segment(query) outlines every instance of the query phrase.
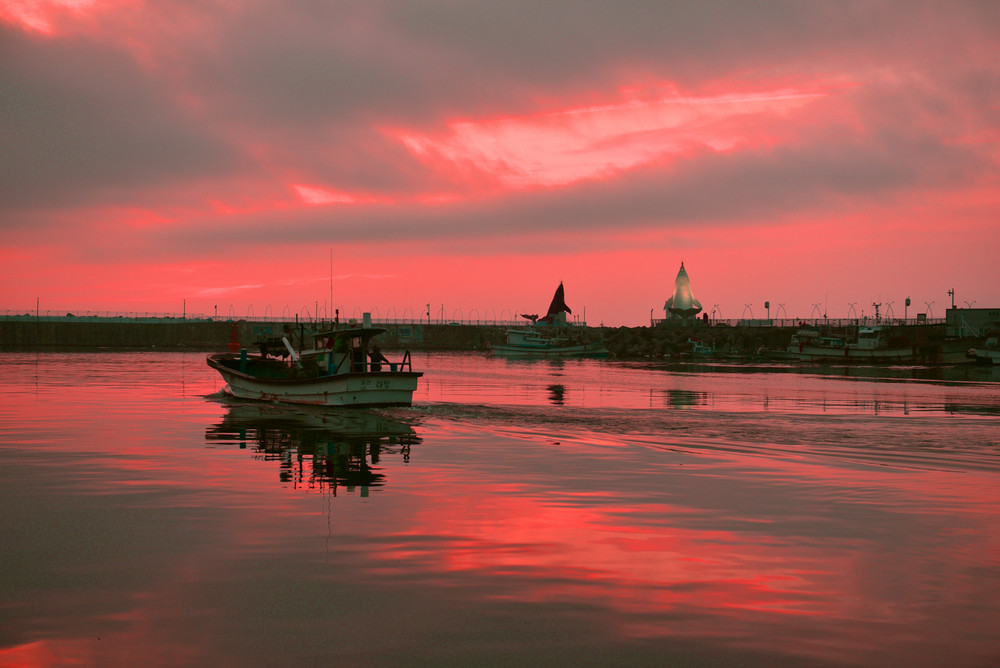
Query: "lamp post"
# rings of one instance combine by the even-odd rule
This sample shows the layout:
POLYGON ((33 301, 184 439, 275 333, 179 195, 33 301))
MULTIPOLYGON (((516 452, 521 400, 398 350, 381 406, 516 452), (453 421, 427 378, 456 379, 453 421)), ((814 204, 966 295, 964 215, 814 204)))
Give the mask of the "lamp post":
POLYGON ((954 309, 955 307, 954 299, 955 295, 955 292, 953 288, 952 288, 947 291, 947 293, 951 298, 951 308, 954 309))
POLYGON ((904 324, 906 323, 907 317, 908 306, 911 304, 911 300, 909 296, 905 298, 904 307, 904 324))

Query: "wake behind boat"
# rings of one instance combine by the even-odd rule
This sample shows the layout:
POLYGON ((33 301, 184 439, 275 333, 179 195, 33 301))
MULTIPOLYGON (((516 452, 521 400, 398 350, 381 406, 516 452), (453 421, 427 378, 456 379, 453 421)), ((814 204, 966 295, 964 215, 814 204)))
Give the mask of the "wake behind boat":
POLYGON ((399 362, 391 362, 383 356, 377 345, 368 350, 373 339, 387 330, 366 325, 318 332, 312 336, 319 348, 297 352, 285 336, 281 340, 288 360, 270 355, 264 346, 259 354, 249 354, 244 348, 240 352, 208 355, 207 364, 218 371, 227 384, 226 393, 238 398, 326 406, 407 406, 412 404, 412 394, 422 373, 412 371, 410 354, 407 350, 399 362))

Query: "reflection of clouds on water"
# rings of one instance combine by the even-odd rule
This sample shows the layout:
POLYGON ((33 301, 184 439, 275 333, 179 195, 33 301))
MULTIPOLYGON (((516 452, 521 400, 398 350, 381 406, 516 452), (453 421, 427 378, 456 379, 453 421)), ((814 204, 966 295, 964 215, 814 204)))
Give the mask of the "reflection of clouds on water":
POLYGON ((220 423, 206 429, 206 441, 237 444, 241 448, 251 448, 260 460, 280 462, 280 480, 297 488, 331 491, 335 496, 340 488, 346 487, 350 492, 359 487, 363 496, 367 495, 370 488, 384 485, 385 477, 378 465, 384 455, 400 455, 404 462, 409 461, 411 445, 421 442, 410 425, 384 415, 368 411, 345 409, 314 409, 262 403, 237 403, 226 401, 228 411, 220 423))

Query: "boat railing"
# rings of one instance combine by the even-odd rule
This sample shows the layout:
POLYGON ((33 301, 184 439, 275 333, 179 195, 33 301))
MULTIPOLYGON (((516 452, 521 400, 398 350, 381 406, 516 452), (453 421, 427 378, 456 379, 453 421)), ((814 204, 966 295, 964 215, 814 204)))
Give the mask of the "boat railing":
POLYGON ((403 357, 399 362, 395 362, 383 357, 381 361, 374 361, 370 359, 366 359, 362 367, 363 372, 383 372, 387 366, 390 373, 404 372, 402 371, 412 372, 412 360, 410 351, 408 349, 404 351, 403 357))
POLYGON ((404 351, 404 355, 397 369, 394 364, 390 362, 390 371, 403 371, 404 369, 409 372, 412 372, 412 363, 411 354, 408 349, 404 351))

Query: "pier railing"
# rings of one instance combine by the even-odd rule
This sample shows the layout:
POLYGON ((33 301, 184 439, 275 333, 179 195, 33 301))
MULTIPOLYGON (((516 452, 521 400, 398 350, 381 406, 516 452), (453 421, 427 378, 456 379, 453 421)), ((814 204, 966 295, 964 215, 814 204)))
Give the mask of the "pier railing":
POLYGON ((860 318, 793 318, 771 319, 692 319, 687 321, 678 319, 653 319, 651 324, 655 326, 665 323, 681 326, 689 325, 701 327, 703 326, 781 328, 807 327, 830 327, 837 328, 867 326, 880 326, 884 327, 899 326, 942 325, 946 323, 946 318, 879 318, 864 317, 860 318))
MULTIPOLYGON (((153 323, 214 322, 232 322, 310 324, 330 324, 330 319, 322 317, 315 318, 308 314, 302 315, 293 314, 281 316, 261 315, 233 316, 217 316, 198 314, 183 314, 144 312, 84 311, 71 312, 65 311, 43 311, 36 313, 8 311, 0 315, 0 320, 23 322, 130 322, 153 323)), ((467 325, 513 327, 521 327, 529 325, 528 321, 497 318, 423 318, 371 317, 372 324, 381 326, 418 325, 467 325)), ((340 324, 363 321, 360 317, 340 317, 340 324)), ((586 324, 578 321, 566 324, 581 326, 586 324)))
MULTIPOLYGON (((92 311, 71 311, 52 310, 29 312, 8 310, 0 316, 0 320, 27 322, 131 322, 154 323, 203 322, 238 322, 309 324, 331 323, 328 318, 316 318, 308 314, 286 314, 280 317, 271 315, 223 316, 215 315, 142 312, 92 311)), ((652 319, 649 324, 656 327, 662 323, 680 326, 787 328, 809 326, 830 327, 943 325, 947 322, 945 318, 862 318, 709 319, 693 318, 689 320, 667 319, 652 319)), ((531 325, 526 319, 492 318, 401 318, 372 316, 371 323, 378 326, 422 325, 465 325, 511 327, 525 327, 531 325)), ((340 323, 361 322, 363 317, 340 317, 340 323)), ((577 320, 566 323, 571 326, 586 326, 586 321, 577 320)))

